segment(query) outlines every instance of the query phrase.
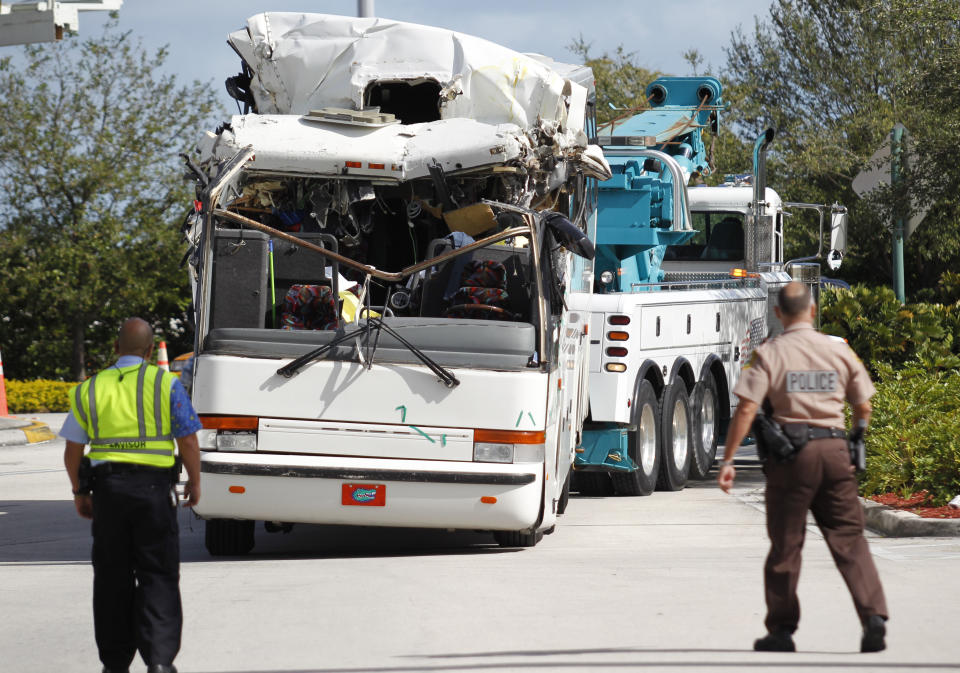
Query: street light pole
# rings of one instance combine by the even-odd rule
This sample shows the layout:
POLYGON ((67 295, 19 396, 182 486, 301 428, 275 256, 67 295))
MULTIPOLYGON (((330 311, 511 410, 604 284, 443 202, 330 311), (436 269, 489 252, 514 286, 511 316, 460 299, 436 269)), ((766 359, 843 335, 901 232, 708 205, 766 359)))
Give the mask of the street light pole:
POLYGON ((904 270, 904 256, 903 252, 904 242, 904 227, 903 210, 898 193, 898 187, 902 180, 901 169, 902 154, 903 126, 897 123, 892 132, 891 155, 891 184, 895 199, 892 238, 892 258, 893 288, 897 298, 901 303, 905 303, 904 270))

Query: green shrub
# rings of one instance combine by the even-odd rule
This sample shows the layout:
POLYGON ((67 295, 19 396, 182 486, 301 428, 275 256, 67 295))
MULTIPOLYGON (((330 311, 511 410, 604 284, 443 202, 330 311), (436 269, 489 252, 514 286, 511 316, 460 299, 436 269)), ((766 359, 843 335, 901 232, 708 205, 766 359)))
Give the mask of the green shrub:
POLYGON ((6 380, 6 389, 9 413, 28 413, 61 412, 70 411, 68 393, 77 384, 71 382, 40 380, 24 381, 6 380))
POLYGON ((925 363, 917 361, 896 372, 890 365, 880 364, 878 370, 877 393, 872 400, 874 411, 867 438, 867 471, 861 481, 861 492, 865 495, 894 492, 904 495, 922 490, 932 493, 935 507, 943 505, 960 492, 960 370, 931 371, 925 363))
POLYGON ((933 370, 946 370, 960 367, 960 303, 949 305, 926 303, 900 304, 891 288, 858 285, 849 290, 825 290, 821 295, 821 326, 825 333, 843 337, 875 375, 884 363, 896 367, 915 360, 933 370))
POLYGON ((937 289, 940 299, 944 303, 953 303, 960 302, 960 273, 947 271, 943 273, 938 283, 937 289))

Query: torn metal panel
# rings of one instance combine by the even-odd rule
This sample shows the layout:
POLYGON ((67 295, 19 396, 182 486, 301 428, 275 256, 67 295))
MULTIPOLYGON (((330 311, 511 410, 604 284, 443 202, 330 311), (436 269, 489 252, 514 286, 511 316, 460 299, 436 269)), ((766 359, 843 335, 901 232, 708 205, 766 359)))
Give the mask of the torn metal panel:
POLYGON ((256 152, 246 168, 250 172, 370 180, 377 184, 399 183, 429 177, 429 166, 438 165, 447 176, 498 170, 503 190, 485 196, 527 206, 559 190, 579 171, 596 178, 610 172, 601 152, 587 152, 586 120, 592 116, 592 72, 588 67, 557 63, 543 56, 522 54, 478 38, 442 29, 388 20, 293 13, 263 13, 250 18, 247 29, 233 33, 229 41, 244 61, 244 85, 258 114, 236 116, 218 135, 204 137, 199 144, 201 164, 211 171, 242 147, 252 146, 256 152))
MULTIPOLYGON (((449 30, 379 18, 359 18, 318 14, 267 12, 250 17, 247 28, 230 34, 228 41, 253 71, 250 85, 260 114, 304 114, 326 106, 360 110, 369 106, 368 87, 375 82, 433 80, 441 88, 439 119, 468 118, 492 124, 511 123, 526 129, 540 119, 582 124, 583 108, 578 99, 572 107, 563 89, 584 89, 566 79, 542 57, 531 57, 476 37, 449 30)), ((580 90, 574 99, 585 97, 580 90)))
POLYGON ((230 130, 225 130, 215 151, 217 160, 230 157, 241 147, 252 146, 256 152, 246 168, 252 170, 323 176, 362 176, 385 181, 401 181, 428 176, 427 164, 435 159, 447 172, 509 162, 520 157, 522 145, 527 144, 524 134, 516 126, 484 124, 471 119, 453 119, 410 126, 390 125, 371 128, 359 125, 345 125, 320 121, 308 121, 292 115, 247 115, 233 117, 230 130))

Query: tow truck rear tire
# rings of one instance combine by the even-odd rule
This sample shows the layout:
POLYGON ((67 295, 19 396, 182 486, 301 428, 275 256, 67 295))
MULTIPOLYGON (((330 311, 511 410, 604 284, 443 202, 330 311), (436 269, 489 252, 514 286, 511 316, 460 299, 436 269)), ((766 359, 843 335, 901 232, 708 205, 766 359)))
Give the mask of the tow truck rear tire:
POLYGON ((691 431, 692 427, 689 400, 686 387, 679 381, 674 384, 666 386, 663 393, 661 408, 661 455, 659 475, 657 481, 657 489, 665 491, 678 491, 684 488, 689 477, 692 448, 691 431))
POLYGON ((245 555, 253 549, 255 544, 255 521, 251 520, 217 519, 208 519, 205 523, 205 547, 212 556, 238 556, 245 555))
POLYGON ((543 531, 537 531, 532 533, 523 531, 494 531, 494 537, 499 546, 504 547, 533 547, 543 538, 543 531))
POLYGON ((616 493, 621 496, 646 496, 651 494, 656 486, 660 464, 660 450, 658 441, 661 435, 660 428, 659 406, 656 394, 652 385, 647 379, 640 384, 635 402, 637 430, 628 433, 628 444, 630 457, 638 467, 637 471, 627 473, 621 472, 611 472, 612 483, 616 493))
POLYGON ((718 446, 719 416, 719 399, 717 395, 717 387, 713 375, 708 373, 696 386, 692 398, 693 429, 692 434, 693 458, 691 462, 690 473, 692 479, 703 479, 707 477, 715 459, 718 446))

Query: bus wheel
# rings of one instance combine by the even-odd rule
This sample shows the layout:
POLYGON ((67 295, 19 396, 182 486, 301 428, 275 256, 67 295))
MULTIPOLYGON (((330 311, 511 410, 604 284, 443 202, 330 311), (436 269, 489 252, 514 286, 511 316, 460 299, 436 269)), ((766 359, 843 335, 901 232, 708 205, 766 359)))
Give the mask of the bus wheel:
POLYGON ((611 473, 612 482, 617 495, 626 496, 649 496, 655 488, 660 462, 660 452, 658 446, 659 427, 660 423, 657 397, 651 383, 645 379, 640 386, 636 401, 636 430, 628 433, 628 439, 630 456, 639 468, 635 471, 627 473, 621 472, 611 473))
POLYGON ((658 490, 673 491, 681 490, 685 487, 690 471, 691 453, 691 422, 689 401, 686 389, 680 380, 664 389, 661 407, 661 457, 659 474, 656 486, 658 490))
POLYGON ((531 533, 524 531, 494 531, 494 537, 499 546, 504 547, 533 547, 543 538, 543 532, 539 531, 531 533))
POLYGON ((236 556, 248 554, 254 547, 255 521, 251 520, 210 519, 205 522, 205 547, 212 556, 236 556))
POLYGON ((571 482, 573 470, 571 468, 566 477, 557 502, 556 511, 557 515, 561 515, 564 514, 569 502, 570 491, 571 487, 571 482))
POLYGON ((693 456, 690 469, 691 477, 697 479, 707 478, 715 458, 718 445, 719 401, 716 384, 713 375, 708 373, 705 377, 695 388, 692 398, 693 429, 692 433, 693 449, 693 456))

